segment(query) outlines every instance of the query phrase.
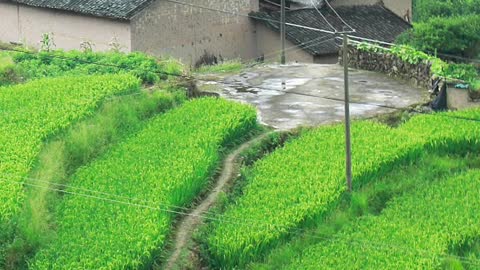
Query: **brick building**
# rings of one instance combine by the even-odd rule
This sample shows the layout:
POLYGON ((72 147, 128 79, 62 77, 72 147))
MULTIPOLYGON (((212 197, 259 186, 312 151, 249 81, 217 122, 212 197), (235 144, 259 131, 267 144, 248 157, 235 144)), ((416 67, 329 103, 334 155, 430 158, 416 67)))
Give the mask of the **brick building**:
MULTIPOLYGON (((79 49, 81 43, 87 41, 95 45, 94 50, 107 50, 112 41, 119 44, 124 51, 141 51, 157 55, 169 55, 179 58, 188 64, 194 64, 206 53, 213 55, 220 59, 228 59, 235 58, 252 59, 256 58, 255 25, 248 17, 238 16, 181 4, 165 0, 110 0, 106 1, 92 0, 0 0, 0 17, 2 21, 0 28, 0 42, 16 42, 38 47, 41 34, 52 32, 57 49, 79 49)), ((258 10, 258 0, 237 0, 233 1, 219 0, 180 0, 180 2, 243 14, 258 10)))
MULTIPOLYGON (((352 36, 392 43, 402 33, 411 28, 411 24, 381 3, 376 3, 371 5, 347 5, 337 6, 335 9, 339 16, 351 27, 356 31, 352 36)), ((336 35, 287 25, 286 29, 287 49, 287 61, 330 64, 337 63, 342 40, 336 35)), ((257 12, 253 14, 256 19, 257 41, 257 53, 261 55, 266 59, 279 59, 279 52, 281 43, 279 35, 280 29, 280 11, 272 12, 257 12)), ((288 10, 286 14, 286 22, 298 25, 304 25, 333 32, 342 31, 346 24, 328 7, 324 5, 317 8, 307 7, 288 10), (326 22, 324 18, 330 23, 326 22)))
MULTIPOLYGON (((245 60, 253 60, 279 50, 279 36, 272 27, 267 27, 263 21, 249 19, 247 14, 260 11, 260 7, 274 7, 279 0, 70 0, 0 0, 0 17, 2 21, 0 28, 0 41, 20 43, 38 47, 41 34, 52 33, 57 48, 68 49, 79 49, 82 42, 94 44, 94 50, 106 50, 110 48, 113 41, 125 51, 141 51, 159 56, 169 55, 181 59, 185 64, 194 65, 205 55, 212 55, 219 59, 241 58, 245 60), (245 15, 238 17, 232 13, 245 15)), ((411 0, 383 0, 384 6, 400 16, 411 11, 411 0)), ((380 0, 330 0, 336 7, 376 3, 380 0)), ((294 52, 290 52, 290 60, 302 62, 314 62, 308 50, 294 52)), ((306 9, 311 0, 288 0, 290 9, 306 9)), ((320 6, 324 0, 314 0, 320 6)), ((289 40, 291 46, 297 44, 289 40)))

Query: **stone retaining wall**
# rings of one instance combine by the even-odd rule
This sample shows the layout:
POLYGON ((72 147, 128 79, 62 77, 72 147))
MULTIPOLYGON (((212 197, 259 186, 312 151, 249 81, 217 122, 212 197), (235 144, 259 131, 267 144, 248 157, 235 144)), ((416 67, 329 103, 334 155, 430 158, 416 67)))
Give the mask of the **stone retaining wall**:
MULTIPOLYGON (((391 54, 378 52, 369 52, 357 49, 355 46, 349 46, 349 67, 383 73, 412 82, 412 83, 427 89, 431 89, 431 83, 432 75, 430 62, 424 62, 417 64, 410 64, 391 54)), ((343 65, 342 55, 344 50, 340 50, 340 56, 339 63, 343 65)))

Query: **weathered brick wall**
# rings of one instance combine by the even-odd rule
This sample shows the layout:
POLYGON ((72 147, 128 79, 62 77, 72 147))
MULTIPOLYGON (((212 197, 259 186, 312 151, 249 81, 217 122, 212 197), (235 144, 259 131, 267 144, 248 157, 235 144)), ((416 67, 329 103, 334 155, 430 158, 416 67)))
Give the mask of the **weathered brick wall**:
MULTIPOLYGON (((212 54, 220 60, 240 57, 244 59, 253 59, 257 57, 256 52, 255 29, 254 22, 246 17, 206 10, 196 7, 192 7, 161 0, 157 0, 133 18, 131 23, 132 39, 132 50, 142 51, 156 55, 170 55, 180 59, 187 64, 194 65, 204 53, 212 54)), ((219 0, 196 0, 194 1, 187 1, 199 6, 205 6, 216 9, 225 10, 237 13, 246 14, 259 8, 258 0, 237 0, 233 1, 219 0)))

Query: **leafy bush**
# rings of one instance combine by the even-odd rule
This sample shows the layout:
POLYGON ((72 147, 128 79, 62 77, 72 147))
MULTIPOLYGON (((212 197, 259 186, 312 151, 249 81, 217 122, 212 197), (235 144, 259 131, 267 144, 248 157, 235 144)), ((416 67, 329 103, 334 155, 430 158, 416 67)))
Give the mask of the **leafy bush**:
POLYGON ((104 53, 85 51, 87 52, 73 51, 65 52, 60 50, 48 52, 44 51, 33 53, 29 51, 11 53, 16 64, 16 68, 20 74, 27 79, 32 79, 50 77, 55 77, 69 75, 88 75, 111 74, 118 74, 131 73, 138 77, 145 83, 153 83, 163 78, 167 77, 167 73, 180 75, 183 69, 179 63, 171 60, 167 60, 159 62, 154 58, 138 52, 126 54, 118 52, 108 52, 104 53))
POLYGON ((474 14, 480 14, 480 0, 413 0, 413 14, 415 22, 421 22, 426 21, 434 17, 441 17, 464 16, 474 14))
POLYGON ((57 238, 50 247, 38 253, 32 265, 32 269, 136 269, 142 266, 148 266, 156 252, 165 244, 165 239, 169 233, 174 216, 166 210, 176 210, 176 206, 184 206, 192 201, 207 184, 220 159, 219 152, 223 146, 245 135, 256 126, 256 113, 253 108, 219 99, 200 99, 185 103, 182 107, 178 108, 152 120, 146 128, 136 135, 125 141, 106 155, 80 170, 72 178, 69 192, 79 192, 97 197, 100 192, 104 192, 101 197, 125 202, 118 203, 90 198, 83 196, 67 195, 59 208, 57 238), (154 209, 138 207, 126 203, 146 205, 154 209), (96 191, 87 193, 86 189, 96 191))
POLYGON ((471 83, 471 87, 473 91, 479 92, 480 90, 480 78, 478 79, 477 79, 472 82, 471 83))
POLYGON ((73 122, 92 113, 101 100, 108 96, 139 90, 139 80, 130 75, 104 75, 91 77, 83 76, 68 77, 39 80, 21 85, 4 87, 0 88, 0 178, 0 219, 0 223, 7 222, 18 210, 24 197, 22 185, 10 181, 20 181, 27 176, 33 161, 39 152, 42 141, 48 136, 68 126, 73 122))
MULTIPOLYGON (((241 197, 226 210, 221 220, 213 222, 211 233, 206 241, 214 266, 228 269, 243 265, 258 256, 285 237, 294 229, 326 212, 345 190, 344 153, 343 124, 316 129, 311 131, 260 161, 246 174, 247 184, 241 197), (245 220, 245 216, 250 220, 243 225, 233 224, 222 220, 245 220)), ((480 129, 479 123, 450 117, 459 116, 480 119, 480 109, 448 114, 424 115, 415 117, 398 129, 392 129, 382 125, 367 121, 355 123, 352 127, 353 149, 353 168, 355 185, 360 185, 374 178, 398 164, 415 160, 427 149, 433 149, 442 152, 454 152, 472 148, 478 150, 480 129)))
POLYGON ((426 61, 430 62, 432 74, 444 77, 462 80, 472 84, 473 89, 476 89, 476 81, 478 81, 480 77, 477 68, 471 64, 462 64, 448 63, 436 57, 429 55, 410 46, 406 45, 398 45, 394 46, 389 49, 372 44, 366 43, 361 43, 356 46, 360 50, 370 52, 395 55, 404 62, 414 65, 426 61))
MULTIPOLYGON (((412 47, 407 45, 400 45, 392 46, 390 49, 373 44, 364 42, 357 45, 357 49, 364 51, 378 53, 387 54, 391 54, 396 56, 405 62, 413 65, 418 64, 424 61, 432 61, 438 59, 425 53, 421 51, 419 51, 412 47)), ((441 60, 436 64, 443 64, 441 60)))
POLYGON ((471 15, 469 16, 447 18, 440 18, 436 17, 421 23, 415 23, 413 29, 405 32, 397 39, 397 43, 410 45, 418 50, 425 51, 442 53, 471 58, 478 58, 480 51, 480 15, 471 15))
MULTIPOLYGON (((286 269, 436 269, 440 269, 451 247, 459 247, 470 239, 480 238, 480 226, 478 222, 480 218, 478 188, 480 181, 480 171, 475 170, 449 179, 441 179, 436 183, 418 186, 415 191, 392 201, 379 217, 367 216, 332 237, 331 241, 325 241, 306 250, 303 255, 286 269)), ((462 264, 457 262, 456 267, 448 269, 463 269, 462 264)), ((452 265, 452 261, 446 263, 452 265)))
POLYGON ((448 65, 447 65, 444 71, 445 76, 451 78, 458 79, 473 83, 476 79, 480 78, 480 76, 477 71, 476 67, 470 64, 450 64, 448 65))
POLYGON ((238 59, 234 60, 226 61, 216 65, 206 65, 202 66, 197 69, 196 68, 196 72, 201 73, 226 73, 235 72, 239 71, 244 68, 244 64, 238 59))
POLYGON ((15 64, 12 59, 8 54, 0 53, 0 86, 3 86, 11 84, 19 80, 17 73, 15 70, 15 64))
POLYGON ((409 46, 395 46, 391 48, 390 53, 391 53, 397 56, 404 61, 411 64, 417 64, 425 60, 430 61, 433 57, 423 52, 417 50, 409 46))

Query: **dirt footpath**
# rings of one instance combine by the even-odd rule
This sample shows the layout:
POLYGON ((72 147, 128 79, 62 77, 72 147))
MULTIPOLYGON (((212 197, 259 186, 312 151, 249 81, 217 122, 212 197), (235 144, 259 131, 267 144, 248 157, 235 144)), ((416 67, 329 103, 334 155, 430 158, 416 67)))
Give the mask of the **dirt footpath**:
POLYGON ((222 190, 236 178, 239 172, 240 164, 238 163, 239 155, 251 146, 267 137, 270 133, 264 133, 244 143, 226 157, 222 165, 222 170, 216 181, 214 186, 205 199, 200 202, 193 210, 182 219, 177 229, 175 234, 171 256, 167 260, 164 266, 166 270, 174 269, 180 258, 182 250, 186 248, 188 241, 191 241, 193 231, 197 228, 204 218, 204 214, 208 216, 208 210, 217 200, 222 190))
MULTIPOLYGON (((286 130, 300 126, 314 126, 343 120, 344 108, 343 67, 336 65, 302 64, 280 66, 276 65, 257 66, 246 70, 240 74, 208 81, 200 81, 200 88, 209 91, 213 91, 228 99, 244 102, 254 105, 259 111, 260 120, 265 124, 280 130, 286 130)), ((402 108, 424 102, 428 93, 425 89, 416 88, 405 82, 378 73, 351 69, 350 76, 350 85, 351 101, 356 103, 351 103, 351 112, 353 117, 369 117, 379 113, 394 111, 383 106, 402 108)))

